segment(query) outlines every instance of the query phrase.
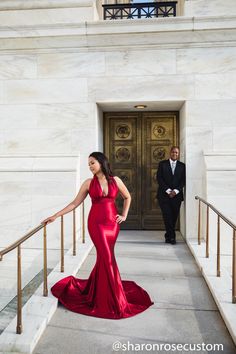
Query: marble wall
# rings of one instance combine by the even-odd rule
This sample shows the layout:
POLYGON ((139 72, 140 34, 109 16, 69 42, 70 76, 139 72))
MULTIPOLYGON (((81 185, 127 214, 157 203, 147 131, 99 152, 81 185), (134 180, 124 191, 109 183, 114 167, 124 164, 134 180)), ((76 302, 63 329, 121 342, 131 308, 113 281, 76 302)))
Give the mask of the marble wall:
POLYGON ((2 26, 12 26, 17 25, 27 27, 38 25, 53 24, 70 24, 72 25, 78 23, 78 21, 91 21, 98 20, 99 16, 96 6, 96 0, 31 0, 2 0, 0 3, 0 22, 2 26))
MULTIPOLYGON (((0 155, 0 191, 1 195, 0 206, 1 210, 0 219, 1 241, 0 247, 6 247, 24 235, 31 229, 39 225, 43 219, 61 209, 73 199, 80 185, 79 170, 78 168, 79 158, 78 154, 74 156, 58 155, 48 153, 43 156, 36 152, 33 155, 26 153, 19 155, 14 154, 0 155)), ((60 249, 60 217, 53 224, 48 225, 48 239, 47 244, 49 249, 60 249)), ((71 248, 72 238, 72 214, 66 214, 64 218, 65 234, 65 249, 71 248)), ((42 236, 44 232, 40 231, 23 244, 23 248, 34 248, 38 249, 42 248, 43 242, 42 236)), ((80 211, 78 207, 76 212, 77 218, 77 224, 76 229, 79 230, 80 226, 80 211)), ((14 136, 14 129, 12 133, 14 136)))
MULTIPOLYGON (((235 212, 236 208, 236 190, 235 186, 236 170, 236 149, 232 150, 205 151, 204 154, 205 167, 206 181, 207 197, 210 202, 231 221, 236 224, 235 212)), ((222 219, 220 223, 221 241, 222 254, 228 255, 232 253, 232 234, 233 236, 232 228, 227 225, 222 219)), ((211 213, 210 227, 211 241, 212 248, 216 250, 217 222, 216 217, 214 213, 211 213)), ((228 135, 229 137, 234 134, 234 131, 228 135)))
MULTIPOLYGON (((76 167, 68 174, 61 171, 55 181, 55 187, 52 181, 56 174, 47 173, 35 175, 32 181, 32 170, 26 173, 22 171, 30 156, 41 157, 59 156, 64 166, 64 156, 72 157, 80 155, 80 165, 78 169, 81 181, 90 176, 87 166, 87 157, 91 151, 101 149, 103 140, 102 117, 103 108, 132 110, 135 103, 145 102, 150 110, 172 109, 180 111, 180 136, 181 158, 187 165, 186 201, 182 208, 181 229, 185 237, 197 237, 197 206, 194 196, 213 197, 212 201, 216 201, 217 193, 233 207, 234 199, 228 192, 228 185, 221 182, 226 179, 227 173, 221 166, 222 159, 216 159, 219 171, 216 175, 206 169, 204 152, 216 152, 224 155, 235 152, 236 109, 236 38, 235 19, 231 14, 230 17, 204 17, 195 17, 194 21, 188 17, 141 20, 137 21, 117 21, 79 22, 75 25, 52 23, 47 18, 48 24, 33 24, 28 28, 23 29, 20 22, 12 28, 6 28, 3 21, 0 26, 0 156, 1 160, 7 157, 17 166, 19 155, 26 158, 14 172, 1 172, 0 181, 3 198, 2 233, 1 246, 12 240, 14 236, 9 237, 9 229, 21 224, 25 229, 38 223, 42 216, 42 208, 44 204, 51 210, 62 208, 71 201, 78 189, 76 167), (37 201, 37 192, 32 183, 36 183, 37 188, 40 192, 40 201, 37 201), (39 204, 39 209, 35 208, 29 198, 36 198, 34 204, 39 204), (18 197, 13 205, 15 187, 18 197), (51 192, 56 198, 57 192, 59 199, 49 198, 51 192), (218 182, 218 187, 212 192, 212 186, 216 187, 218 182), (20 218, 18 224, 14 218, 20 218), (63 188, 59 185, 63 180, 63 188)), ((54 163, 51 157, 52 168, 54 163)))
POLYGON ((236 5, 234 0, 185 0, 184 9, 184 16, 206 16, 210 15, 215 16, 224 16, 235 15, 236 13, 236 5))

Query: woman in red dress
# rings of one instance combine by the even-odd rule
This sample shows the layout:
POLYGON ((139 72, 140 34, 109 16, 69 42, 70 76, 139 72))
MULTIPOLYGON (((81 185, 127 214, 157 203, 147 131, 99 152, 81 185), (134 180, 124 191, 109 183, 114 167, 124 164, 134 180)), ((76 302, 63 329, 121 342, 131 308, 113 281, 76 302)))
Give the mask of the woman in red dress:
POLYGON ((105 155, 100 152, 93 152, 88 159, 89 167, 94 176, 86 180, 82 185, 75 199, 66 207, 52 216, 42 221, 42 223, 48 223, 53 222, 56 218, 69 212, 78 207, 89 194, 92 201, 92 206, 89 213, 88 220, 88 228, 90 236, 96 248, 97 256, 96 263, 90 274, 88 279, 77 278, 71 275, 60 280, 51 287, 52 294, 69 310, 86 315, 104 318, 114 319, 118 319, 130 317, 142 312, 153 304, 147 292, 133 281, 121 279, 114 252, 114 248, 118 235, 120 227, 120 223, 126 220, 131 200, 130 194, 126 187, 120 178, 112 175, 108 161, 105 155), (122 215, 118 214, 115 201, 119 192, 124 200, 122 215))

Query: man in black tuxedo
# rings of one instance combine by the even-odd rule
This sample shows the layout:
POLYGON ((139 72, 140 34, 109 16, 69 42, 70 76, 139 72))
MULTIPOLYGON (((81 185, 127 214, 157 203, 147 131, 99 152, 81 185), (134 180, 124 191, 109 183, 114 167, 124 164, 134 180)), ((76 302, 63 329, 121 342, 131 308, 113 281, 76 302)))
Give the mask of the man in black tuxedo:
POLYGON ((165 242, 168 243, 175 244, 176 242, 175 226, 179 214, 181 203, 184 200, 183 195, 183 188, 185 185, 185 164, 178 160, 179 154, 179 148, 175 146, 172 146, 170 152, 170 157, 168 160, 164 160, 159 163, 157 174, 157 180, 159 187, 158 186, 157 197, 162 213, 165 225, 166 230, 165 237, 165 242))

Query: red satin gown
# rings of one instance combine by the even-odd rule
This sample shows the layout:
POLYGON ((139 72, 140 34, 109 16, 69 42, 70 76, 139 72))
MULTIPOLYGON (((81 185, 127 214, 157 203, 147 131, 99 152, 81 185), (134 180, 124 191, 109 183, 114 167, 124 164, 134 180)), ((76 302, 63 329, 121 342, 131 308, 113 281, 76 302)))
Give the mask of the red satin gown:
POLYGON ((121 278, 114 254, 114 247, 116 242, 120 227, 116 220, 117 211, 115 203, 115 199, 118 193, 118 187, 113 176, 108 185, 108 194, 104 197, 100 182, 95 174, 89 186, 89 194, 92 200, 92 206, 88 218, 88 229, 92 240, 96 248, 97 255, 96 262, 92 270, 88 279, 77 278, 72 275, 64 278, 53 285, 51 289, 52 294, 69 310, 86 315, 111 319, 118 319, 130 317, 142 312, 153 304, 147 292, 133 281, 127 280, 121 280, 121 278))

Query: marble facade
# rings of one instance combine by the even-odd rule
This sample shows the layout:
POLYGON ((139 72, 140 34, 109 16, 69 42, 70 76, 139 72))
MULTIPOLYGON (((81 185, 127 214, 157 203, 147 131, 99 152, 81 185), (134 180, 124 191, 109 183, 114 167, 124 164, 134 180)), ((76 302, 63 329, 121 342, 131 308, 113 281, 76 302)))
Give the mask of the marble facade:
MULTIPOLYGON (((102 116, 104 111, 134 110, 133 105, 144 102, 150 110, 180 110, 180 134, 181 158, 187 165, 186 197, 181 216, 181 230, 185 238, 197 238, 197 204, 193 196, 199 195, 207 199, 236 222, 234 213, 236 189, 234 183, 236 170, 236 7, 233 0, 228 12, 224 1, 209 1, 208 11, 203 11, 203 0, 185 0, 183 12, 185 16, 132 21, 127 20, 113 21, 99 21, 95 1, 90 0, 50 1, 37 1, 5 0, 0 3, 0 140, 1 239, 0 248, 4 247, 36 225, 44 218, 67 205, 77 193, 81 181, 90 176, 87 166, 87 156, 93 150, 102 149, 102 116)), ((53 224, 49 248, 59 248, 58 233, 53 224)), ((39 240, 31 240, 27 247, 40 248, 39 240)), ((215 232, 213 222, 211 232, 215 232)))
POLYGON ((234 15, 236 14, 236 10, 235 1, 233 0, 206 0, 208 1, 202 0, 185 0, 184 3, 184 15, 187 16, 209 16, 207 15, 214 16, 226 16, 230 14, 234 15))

